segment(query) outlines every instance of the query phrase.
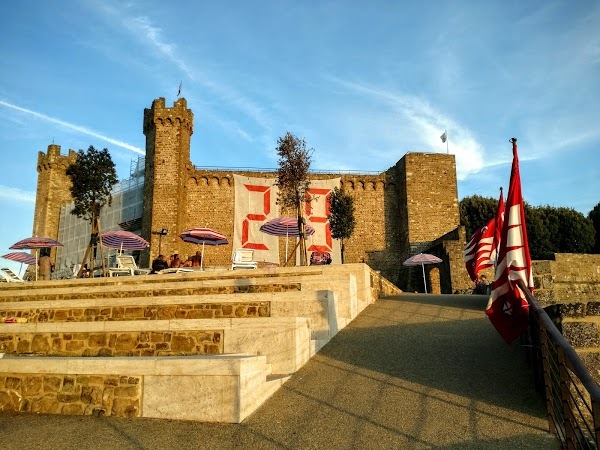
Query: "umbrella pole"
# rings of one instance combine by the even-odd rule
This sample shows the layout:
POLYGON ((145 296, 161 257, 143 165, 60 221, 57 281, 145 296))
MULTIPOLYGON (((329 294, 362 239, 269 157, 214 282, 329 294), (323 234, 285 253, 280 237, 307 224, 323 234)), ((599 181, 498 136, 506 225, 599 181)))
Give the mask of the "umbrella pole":
POLYGON ((288 256, 288 231, 286 226, 286 240, 285 257, 285 264, 283 265, 287 266, 288 256))
POLYGON ((36 249, 36 253, 35 251, 36 257, 36 281, 38 281, 38 273, 39 267, 38 263, 39 257, 38 259, 39 249, 36 249))
POLYGON ((424 286, 426 295, 428 293, 427 290, 426 281, 426 277, 425 273, 424 264, 422 264, 423 274, 424 286))
POLYGON ((203 266, 204 254, 204 250, 205 244, 203 240, 202 247, 201 260, 200 269, 202 272, 203 270, 203 266))

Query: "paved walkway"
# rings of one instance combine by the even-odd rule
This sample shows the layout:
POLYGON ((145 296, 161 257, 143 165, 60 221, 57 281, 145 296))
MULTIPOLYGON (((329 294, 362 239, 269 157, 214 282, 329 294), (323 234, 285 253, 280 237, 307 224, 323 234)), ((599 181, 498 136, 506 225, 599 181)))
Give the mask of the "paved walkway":
POLYGON ((404 294, 370 306, 319 353, 254 414, 239 425, 206 424, 146 419, 129 420, 110 418, 0 414, 0 448, 13 449, 279 449, 559 449, 558 441, 546 431, 545 406, 535 389, 519 345, 506 346, 483 314, 486 299, 478 296, 447 296, 404 294))

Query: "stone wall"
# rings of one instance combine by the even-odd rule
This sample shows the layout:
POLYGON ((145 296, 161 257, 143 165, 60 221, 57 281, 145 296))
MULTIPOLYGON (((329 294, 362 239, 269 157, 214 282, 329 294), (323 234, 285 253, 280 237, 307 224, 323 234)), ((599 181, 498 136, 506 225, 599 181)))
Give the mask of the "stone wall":
POLYGON ((235 318, 270 317, 270 302, 232 302, 230 303, 178 304, 143 306, 76 307, 68 308, 34 308, 13 310, 9 309, 0 309, 0 322, 7 318, 25 318, 29 322, 89 322, 123 320, 154 320, 216 318, 235 318))
POLYGON ((51 414, 82 415, 101 415, 125 417, 140 417, 141 401, 140 377, 121 375, 66 375, 4 374, 0 376, 0 411, 15 411, 51 414))
POLYGON ((563 335, 576 350, 595 380, 600 383, 600 255, 572 254, 555 254, 555 259, 547 261, 533 261, 533 268, 535 288, 534 294, 536 298, 558 325, 563 335))
POLYGON ((173 331, 165 332, 158 331, 152 332, 101 332, 89 333, 85 332, 77 333, 64 332, 44 333, 0 334, 0 352, 19 355, 36 354, 47 356, 166 356, 216 354, 223 353, 223 330, 202 330, 198 331, 177 332, 173 331))
MULTIPOLYGON (((236 294, 239 293, 261 293, 280 292, 301 291, 301 282, 289 282, 287 283, 269 283, 252 285, 246 284, 218 286, 204 286, 200 285, 191 287, 190 286, 174 287, 158 287, 151 285, 133 290, 114 290, 109 294, 114 298, 149 297, 171 295, 171 296, 182 295, 236 294)), ((0 297, 0 303, 4 302, 21 301, 42 301, 65 300, 82 298, 82 292, 58 292, 50 290, 43 290, 40 294, 24 297, 20 296, 10 297, 0 297)), ((85 293, 85 298, 91 299, 98 298, 106 298, 106 292, 91 290, 85 293)))

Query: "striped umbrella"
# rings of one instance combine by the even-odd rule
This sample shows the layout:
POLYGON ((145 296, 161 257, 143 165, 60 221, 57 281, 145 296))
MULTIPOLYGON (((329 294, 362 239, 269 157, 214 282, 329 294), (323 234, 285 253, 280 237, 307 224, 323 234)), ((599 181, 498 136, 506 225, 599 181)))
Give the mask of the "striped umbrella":
POLYGON ((39 254, 39 249, 44 248, 58 247, 62 247, 64 245, 50 238, 33 236, 19 241, 10 247, 10 249, 24 250, 31 249, 38 249, 35 255, 36 261, 36 282, 38 277, 38 270, 37 261, 39 254))
POLYGON ((12 252, 1 256, 2 258, 21 263, 19 270, 19 277, 21 274, 23 264, 32 265, 36 264, 36 256, 29 253, 21 252, 12 252))
MULTIPOLYGON (((279 217, 266 222, 258 229, 266 234, 283 237, 299 237, 298 219, 294 217, 279 217)), ((307 223, 305 229, 306 235, 309 236, 315 233, 315 229, 307 223)))
POLYGON ((22 264, 32 265, 36 264, 36 260, 35 256, 29 253, 21 252, 12 252, 1 256, 2 258, 18 262, 22 264))
POLYGON ((121 251, 126 250, 142 250, 149 247, 149 243, 143 238, 132 232, 119 230, 120 231, 109 231, 101 234, 102 244, 106 247, 113 249, 117 249, 121 251))
POLYGON ((209 228, 203 227, 197 227, 186 230, 179 235, 179 236, 184 242, 196 244, 202 244, 202 250, 200 266, 202 271, 204 256, 204 245, 210 245, 215 246, 228 244, 227 238, 222 234, 209 228))
MULTIPOLYGON (((288 237, 299 237, 298 219, 295 217, 279 217, 266 222, 258 229, 267 234, 286 238, 286 248, 285 252, 286 258, 286 265, 288 258, 288 237)), ((315 229, 307 223, 305 226, 305 233, 307 237, 315 233, 315 229)))
POLYGON ((425 293, 427 293, 426 277, 425 273, 424 264, 436 264, 442 262, 442 259, 430 254, 424 253, 420 253, 413 256, 404 261, 403 264, 405 266, 416 266, 421 265, 423 272, 423 278, 425 290, 425 293))

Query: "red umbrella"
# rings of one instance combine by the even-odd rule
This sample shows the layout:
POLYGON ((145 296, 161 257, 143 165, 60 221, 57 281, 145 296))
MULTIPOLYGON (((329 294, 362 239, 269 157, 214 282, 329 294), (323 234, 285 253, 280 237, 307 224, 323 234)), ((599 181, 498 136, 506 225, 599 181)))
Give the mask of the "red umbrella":
POLYGON ((30 253, 20 252, 13 252, 1 256, 2 258, 22 263, 19 270, 19 276, 21 276, 22 266, 24 263, 28 265, 32 265, 36 264, 36 257, 30 253))
MULTIPOLYGON (((56 247, 61 247, 64 245, 50 238, 33 236, 19 241, 10 247, 10 249, 16 249, 20 250, 29 249, 36 249, 56 247)), ((38 251, 35 255, 36 259, 36 281, 38 277, 38 269, 37 265, 38 251)))
MULTIPOLYGON (((266 234, 283 237, 299 237, 298 219, 293 217, 279 217, 266 222, 258 229, 266 234)), ((305 229, 306 235, 309 236, 315 233, 315 229, 307 223, 305 229)))
POLYGON ((119 249, 120 251, 127 250, 142 250, 149 247, 149 243, 143 238, 132 232, 119 230, 120 231, 109 231, 101 234, 102 244, 106 247, 114 249, 119 249))
POLYGON ((61 247, 64 245, 50 238, 40 237, 35 236, 33 237, 27 238, 19 241, 10 247, 10 249, 17 249, 21 250, 26 249, 35 249, 55 247, 59 246, 61 247))
POLYGON ((424 265, 427 264, 434 264, 442 262, 443 260, 433 255, 424 253, 420 253, 409 258, 403 262, 403 265, 408 266, 416 266, 421 265, 423 269, 423 277, 425 289, 425 293, 427 293, 426 279, 424 265))
POLYGON ((32 265, 36 264, 36 260, 35 256, 29 253, 19 252, 13 252, 1 256, 2 258, 18 262, 22 264, 24 263, 28 265, 32 265))
MULTIPOLYGON (((288 242, 288 237, 299 237, 298 219, 294 217, 282 217, 278 218, 272 219, 264 223, 258 230, 270 235, 282 237, 286 237, 286 262, 287 264, 288 242)), ((315 229, 307 223, 305 226, 305 233, 307 237, 315 233, 315 229)))
POLYGON ((204 256, 204 245, 210 245, 214 246, 228 244, 227 238, 222 234, 209 228, 203 227, 197 227, 186 230, 179 235, 179 236, 184 242, 196 244, 202 244, 202 252, 200 266, 202 271, 204 256))

